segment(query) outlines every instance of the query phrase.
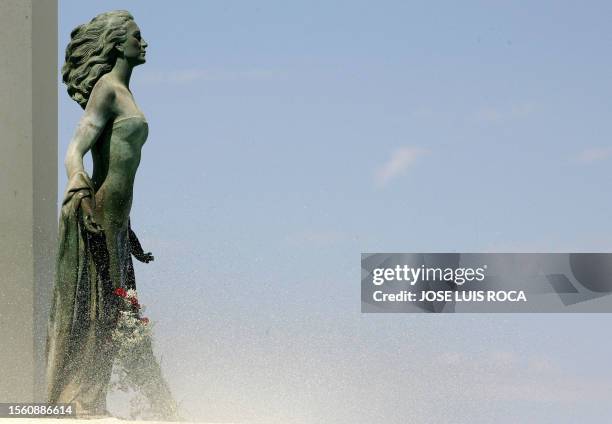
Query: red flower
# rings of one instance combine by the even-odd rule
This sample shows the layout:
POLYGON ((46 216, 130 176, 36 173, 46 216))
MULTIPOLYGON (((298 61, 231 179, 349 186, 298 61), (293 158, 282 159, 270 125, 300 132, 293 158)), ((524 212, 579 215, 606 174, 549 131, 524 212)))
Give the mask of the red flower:
POLYGON ((140 306, 138 302, 137 298, 133 297, 129 299, 132 305, 137 308, 140 308, 140 306))
POLYGON ((149 322, 149 318, 145 317, 144 318, 140 318, 140 322, 145 325, 147 325, 149 322))
POLYGON ((123 298, 127 297, 127 291, 123 288, 118 288, 114 290, 113 293, 114 294, 123 298))

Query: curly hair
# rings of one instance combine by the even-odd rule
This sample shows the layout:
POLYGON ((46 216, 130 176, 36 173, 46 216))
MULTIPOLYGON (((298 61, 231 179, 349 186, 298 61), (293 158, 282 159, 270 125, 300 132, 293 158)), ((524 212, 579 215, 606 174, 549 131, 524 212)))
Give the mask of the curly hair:
POLYGON ((134 18, 128 11, 118 10, 99 14, 88 23, 76 27, 71 33, 71 39, 66 49, 65 62, 62 68, 62 78, 67 87, 68 94, 84 109, 94 86, 101 76, 109 72, 115 64, 117 57, 116 45, 125 42, 127 35, 126 24, 134 18))

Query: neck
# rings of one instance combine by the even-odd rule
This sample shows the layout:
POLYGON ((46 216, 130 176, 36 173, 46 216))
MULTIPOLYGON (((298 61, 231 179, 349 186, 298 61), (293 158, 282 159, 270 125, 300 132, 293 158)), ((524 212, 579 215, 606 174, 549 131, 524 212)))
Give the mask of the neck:
POLYGON ((129 85, 133 68, 127 62, 124 58, 118 58, 111 72, 120 82, 124 83, 129 90, 129 85))

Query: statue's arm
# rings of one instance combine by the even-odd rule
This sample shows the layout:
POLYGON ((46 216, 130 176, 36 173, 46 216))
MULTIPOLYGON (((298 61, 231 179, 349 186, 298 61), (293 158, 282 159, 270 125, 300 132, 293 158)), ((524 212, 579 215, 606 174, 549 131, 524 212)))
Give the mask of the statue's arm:
MULTIPOLYGON (((69 181, 78 173, 84 173, 83 157, 97 141, 104 128, 113 115, 114 95, 114 90, 102 81, 99 81, 92 91, 83 116, 79 122, 74 135, 68 147, 64 163, 69 181)), ((80 201, 79 206, 82 212, 83 224, 89 232, 97 234, 103 231, 102 227, 96 222, 93 216, 95 205, 93 194, 90 190, 84 190, 79 193, 80 201)))
POLYGON ((138 238, 134 232, 131 227, 131 221, 128 222, 129 235, 130 253, 139 261, 144 263, 148 263, 154 260, 154 255, 150 252, 145 253, 140 243, 138 238))
POLYGON ((83 116, 79 122, 74 135, 68 147, 64 163, 69 180, 76 172, 84 172, 83 159, 84 155, 88 152, 98 139, 108 121, 113 115, 114 95, 114 91, 109 85, 99 81, 92 91, 83 116))

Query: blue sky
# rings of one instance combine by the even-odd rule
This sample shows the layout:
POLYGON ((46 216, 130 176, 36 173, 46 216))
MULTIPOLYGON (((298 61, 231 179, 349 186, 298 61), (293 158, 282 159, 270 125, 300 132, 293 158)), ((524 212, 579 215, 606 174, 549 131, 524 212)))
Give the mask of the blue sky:
MULTIPOLYGON (((372 2, 192 1, 166 2, 60 0, 60 64, 71 29, 105 10, 130 9, 148 42, 147 63, 133 72, 132 89, 151 126, 135 187, 132 222, 145 248, 154 251, 156 262, 136 268, 139 292, 156 326, 157 344, 176 394, 192 420, 252 422, 480 422, 566 422, 608 420, 612 417, 601 396, 612 391, 611 344, 602 340, 612 322, 607 315, 579 316, 362 316, 359 311, 359 253, 364 252, 478 251, 519 252, 610 251, 612 128, 612 59, 611 3, 594 1, 583 4, 562 1, 372 2)), ((63 156, 81 111, 60 85, 60 187, 64 187, 63 156)))

